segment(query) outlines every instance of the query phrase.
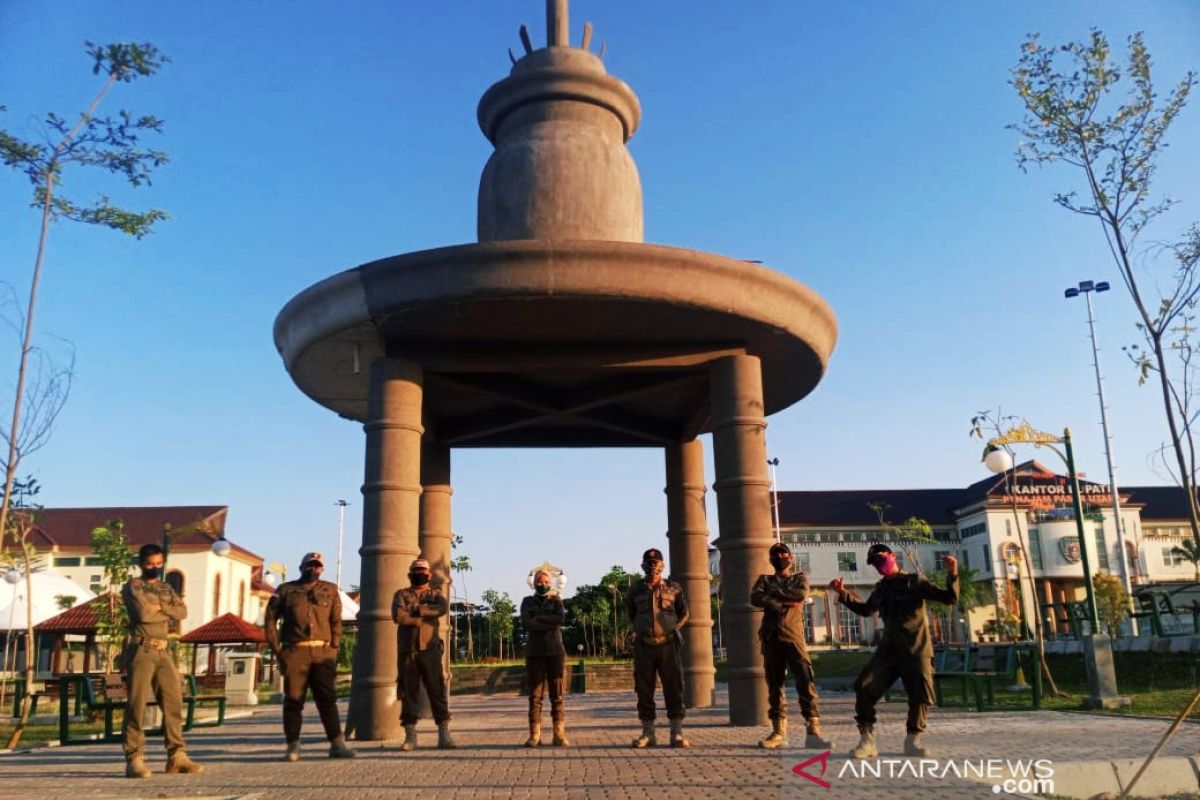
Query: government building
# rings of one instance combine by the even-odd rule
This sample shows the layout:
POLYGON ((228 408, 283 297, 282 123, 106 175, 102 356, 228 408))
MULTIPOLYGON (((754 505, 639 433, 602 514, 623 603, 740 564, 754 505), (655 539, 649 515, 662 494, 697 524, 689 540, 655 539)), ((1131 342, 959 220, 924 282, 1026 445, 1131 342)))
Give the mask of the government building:
MULTIPOLYGON (((962 641, 968 630, 975 641, 996 634, 996 618, 1014 620, 1026 614, 1040 613, 1048 637, 1070 633, 1066 603, 1084 599, 1084 573, 1069 480, 1033 460, 963 488, 946 489, 786 491, 778 492, 779 536, 794 552, 795 563, 808 574, 814 592, 805 609, 810 643, 870 644, 878 624, 877 619, 856 617, 822 590, 837 576, 865 599, 880 575, 864 562, 869 545, 879 541, 894 548, 906 572, 919 570, 939 584, 944 583, 942 556, 951 555, 986 589, 989 601, 962 617, 946 606, 929 606, 936 640, 962 641), (905 536, 906 531, 924 527, 910 520, 929 525, 922 542, 905 536)), ((1130 588, 1134 593, 1151 587, 1182 587, 1196 582, 1196 567, 1173 550, 1191 535, 1186 498, 1177 486, 1120 487, 1119 494, 1122 535, 1118 535, 1109 486, 1081 480, 1085 539, 1091 570, 1122 577, 1121 552, 1125 554, 1130 588)), ((715 551, 712 566, 715 575, 720 569, 715 551)))

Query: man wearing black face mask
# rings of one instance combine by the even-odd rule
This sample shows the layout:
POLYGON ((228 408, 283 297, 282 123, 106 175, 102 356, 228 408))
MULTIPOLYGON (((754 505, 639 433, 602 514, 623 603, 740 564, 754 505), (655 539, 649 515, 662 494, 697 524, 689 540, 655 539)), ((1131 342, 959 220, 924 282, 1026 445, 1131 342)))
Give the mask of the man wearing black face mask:
POLYGON ((122 724, 123 743, 126 760, 126 778, 149 778, 151 774, 144 761, 145 736, 142 725, 145 707, 151 697, 155 698, 162 712, 164 737, 168 753, 166 773, 199 773, 203 767, 191 761, 185 752, 182 731, 182 707, 180 677, 168 647, 169 621, 179 621, 187 616, 186 606, 171 586, 161 579, 165 561, 163 549, 155 544, 146 544, 139 549, 140 577, 129 580, 121 589, 129 621, 129 644, 124 653, 123 662, 127 692, 127 703, 122 724))
POLYGON ((763 748, 773 749, 787 746, 786 672, 790 671, 796 683, 801 713, 806 723, 805 748, 829 749, 832 743, 821 736, 817 694, 811 661, 806 647, 803 606, 808 594, 808 581, 803 572, 793 572, 793 558, 790 549, 784 543, 775 543, 768 553, 775 574, 759 576, 752 589, 751 604, 764 610, 759 635, 768 690, 769 716, 772 722, 772 733, 758 744, 763 748))
POLYGON ((554 746, 570 746, 565 734, 564 686, 565 651, 562 640, 562 629, 566 613, 562 599, 552 588, 549 571, 539 569, 534 576, 533 585, 536 594, 524 598, 520 608, 521 625, 529 634, 526 649, 526 671, 529 688, 529 722, 530 734, 524 746, 535 747, 541 743, 541 720, 543 697, 548 684, 552 713, 554 746))
POLYGON ((684 716, 682 664, 679 653, 682 643, 681 631, 689 616, 686 600, 681 584, 661 578, 664 566, 661 551, 653 547, 643 554, 642 567, 645 577, 634 582, 626 601, 626 610, 635 632, 634 657, 634 673, 638 715, 642 725, 642 732, 631 744, 637 749, 656 744, 654 698, 656 674, 661 683, 670 726, 670 743, 672 747, 689 747, 690 743, 682 734, 684 716))
POLYGON ((441 587, 430 585, 432 575, 429 562, 422 557, 412 561, 409 572, 410 587, 398 590, 393 597, 392 616, 397 625, 398 662, 398 692, 401 698, 401 721, 405 731, 405 739, 401 747, 402 752, 412 751, 417 746, 416 731, 420 687, 424 685, 438 730, 438 747, 443 750, 456 747, 448 728, 450 719, 447 688, 443 671, 443 642, 441 636, 441 619, 449 613, 449 603, 441 587))
POLYGON ((336 687, 336 662, 342 629, 341 604, 338 587, 333 583, 319 580, 324 568, 321 553, 309 552, 301 560, 301 579, 282 584, 268 603, 264 623, 267 641, 284 676, 284 698, 283 721, 286 744, 285 761, 294 762, 300 758, 300 736, 304 702, 310 687, 330 746, 329 758, 352 758, 357 754, 347 747, 338 718, 336 687))

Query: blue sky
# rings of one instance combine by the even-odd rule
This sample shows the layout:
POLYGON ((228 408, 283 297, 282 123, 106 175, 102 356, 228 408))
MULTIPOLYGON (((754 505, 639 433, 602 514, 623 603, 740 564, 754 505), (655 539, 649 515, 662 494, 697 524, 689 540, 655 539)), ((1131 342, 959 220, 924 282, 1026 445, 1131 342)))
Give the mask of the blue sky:
MULTIPOLYGON (((105 107, 157 114, 168 123, 158 145, 172 156, 151 189, 134 192, 75 173, 66 182, 84 200, 101 189, 129 205, 163 207, 173 218, 141 243, 96 229, 59 225, 52 232, 37 326, 41 341, 60 336, 76 346, 77 382, 51 443, 24 465, 42 481, 47 506, 227 503, 230 536, 268 559, 293 564, 305 549, 336 549, 336 499, 347 498, 347 583, 357 581, 363 447, 362 429, 309 402, 291 383, 272 344, 272 320, 294 293, 333 273, 386 255, 474 240, 477 179, 491 149, 474 122, 477 98, 506 72, 522 21, 544 43, 544 9, 540 1, 281 3, 40 2, 9 0, 0 9, 0 126, 33 139, 45 111, 74 115, 96 89, 83 41, 152 41, 173 59, 160 76, 115 90, 105 107)), ((826 379, 809 398, 770 419, 769 444, 784 489, 964 486, 983 475, 967 423, 975 411, 1000 405, 1046 429, 1074 428, 1081 469, 1103 481, 1105 470, 1083 302, 1063 300, 1062 289, 1086 278, 1119 282, 1094 223, 1055 208, 1052 193, 1077 184, 1066 169, 1022 175, 1013 159, 1020 106, 1006 78, 1027 32, 1052 42, 1083 38, 1096 25, 1117 43, 1143 29, 1162 88, 1200 65, 1200 7, 1193 2, 829 3, 572 2, 572 41, 591 19, 610 71, 633 86, 643 105, 642 126, 630 144, 645 191, 646 239, 761 261, 813 287, 838 313, 841 334, 826 379)), ((565 567, 573 583, 594 582, 611 564, 636 565, 643 548, 665 544, 662 455, 656 450, 456 451, 454 524, 477 568, 465 581, 474 598, 485 586, 522 594, 526 568, 547 558, 565 567)), ((1119 348, 1136 340, 1130 300, 1117 290, 1096 299, 1119 483, 1160 483, 1145 461, 1165 427, 1154 390, 1139 387, 1119 348)), ((1183 201, 1149 236, 1166 240, 1200 217, 1200 112, 1194 103, 1177 123, 1159 170, 1158 189, 1183 201)), ((39 222, 22 176, 0 173, 0 278, 26 293, 39 222)), ((0 385, 12 392, 16 339, 0 348, 0 385)))

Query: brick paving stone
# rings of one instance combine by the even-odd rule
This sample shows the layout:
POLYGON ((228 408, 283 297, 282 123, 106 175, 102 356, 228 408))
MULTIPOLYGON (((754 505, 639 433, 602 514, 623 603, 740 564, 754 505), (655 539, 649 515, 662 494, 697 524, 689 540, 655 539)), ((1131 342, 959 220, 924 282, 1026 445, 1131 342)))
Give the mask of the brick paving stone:
MULTIPOLYGON (((125 780, 119 744, 33 749, 0 757, 2 796, 37 800, 152 797, 227 798, 413 798, 434 796, 486 800, 643 800, 651 793, 670 786, 680 798, 873 798, 881 795, 928 800, 997 797, 991 783, 956 777, 918 779, 906 774, 879 778, 845 775, 846 753, 857 741, 851 696, 826 692, 822 694, 823 731, 836 742, 824 776, 830 791, 791 772, 795 765, 819 753, 795 748, 766 752, 755 745, 767 729, 729 727, 723 690, 717 707, 689 713, 686 730, 693 748, 632 750, 628 744, 639 730, 632 693, 599 693, 568 697, 569 748, 525 748, 525 699, 510 695, 455 697, 452 703, 457 750, 436 751, 436 728, 427 720, 418 725, 420 749, 401 754, 396 743, 354 743, 359 759, 330 760, 312 704, 306 709, 303 758, 293 765, 279 760, 283 750, 280 706, 258 707, 256 715, 187 734, 189 753, 208 768, 198 776, 168 776, 161 773, 165 758, 161 749, 147 748, 154 777, 144 781, 125 780)), ((926 741, 942 764, 949 759, 1049 759, 1057 762, 1145 757, 1168 722, 1043 711, 981 714, 969 711, 933 709, 926 741)), ((904 705, 880 704, 880 758, 902 760, 904 705)), ((1170 742, 1163 755, 1192 755, 1200 745, 1200 726, 1188 724, 1170 742)), ((803 741, 798 719, 794 720, 793 742, 803 741)), ((666 720, 660 718, 660 741, 666 741, 666 720)), ((807 771, 819 776, 818 765, 807 771)))

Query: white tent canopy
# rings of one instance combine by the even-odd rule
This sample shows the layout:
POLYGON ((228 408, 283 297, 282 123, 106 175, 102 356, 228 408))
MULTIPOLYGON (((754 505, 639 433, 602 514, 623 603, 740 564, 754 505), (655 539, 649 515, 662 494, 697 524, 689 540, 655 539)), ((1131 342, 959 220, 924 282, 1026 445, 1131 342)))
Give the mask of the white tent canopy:
MULTIPOLYGON (((74 598, 69 608, 94 598, 95 594, 64 575, 50 570, 32 572, 32 590, 33 624, 36 625, 62 612, 57 597, 64 596, 74 598)), ((27 627, 27 584, 23 572, 20 581, 13 585, 0 581, 0 631, 23 630, 27 627)))
POLYGON ((343 622, 356 622, 360 607, 345 591, 339 588, 339 592, 341 603, 341 617, 343 622))

